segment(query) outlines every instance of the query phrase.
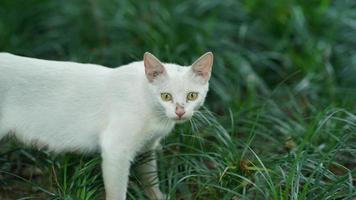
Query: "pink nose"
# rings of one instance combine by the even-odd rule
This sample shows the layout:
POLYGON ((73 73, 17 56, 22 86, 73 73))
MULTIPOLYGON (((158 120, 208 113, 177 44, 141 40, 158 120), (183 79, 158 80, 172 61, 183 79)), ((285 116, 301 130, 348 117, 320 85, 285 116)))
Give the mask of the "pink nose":
POLYGON ((178 117, 181 118, 185 113, 184 107, 183 107, 179 105, 176 106, 176 111, 175 112, 178 117))

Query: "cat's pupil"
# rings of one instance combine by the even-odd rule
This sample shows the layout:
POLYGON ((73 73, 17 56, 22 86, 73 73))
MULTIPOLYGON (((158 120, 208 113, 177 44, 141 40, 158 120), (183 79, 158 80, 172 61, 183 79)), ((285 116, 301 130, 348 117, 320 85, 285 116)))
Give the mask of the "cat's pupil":
POLYGON ((172 95, 168 93, 161 93, 161 99, 164 101, 171 101, 172 99, 172 95))
POLYGON ((188 92, 187 99, 187 100, 192 101, 197 99, 198 95, 198 93, 196 92, 190 92, 189 94, 188 92))

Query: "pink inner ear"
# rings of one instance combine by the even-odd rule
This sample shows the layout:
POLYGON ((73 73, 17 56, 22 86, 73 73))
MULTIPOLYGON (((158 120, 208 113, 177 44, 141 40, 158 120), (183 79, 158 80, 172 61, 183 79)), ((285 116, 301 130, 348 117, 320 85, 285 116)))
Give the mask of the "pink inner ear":
POLYGON ((199 76, 206 77, 210 76, 210 70, 208 71, 206 71, 203 69, 204 70, 200 69, 195 70, 193 69, 196 75, 199 76))
POLYGON ((165 71, 164 67, 156 57, 149 53, 145 53, 144 58, 144 63, 146 76, 149 81, 149 82, 153 82, 157 77, 165 73, 165 71))
POLYGON ((153 69, 153 71, 149 71, 148 74, 153 78, 155 78, 164 73, 164 70, 160 69, 153 69))
POLYGON ((192 65, 192 69, 194 73, 198 76, 200 76, 204 78, 205 80, 209 80, 211 72, 211 70, 213 62, 213 56, 211 52, 207 53, 202 56, 192 65))
POLYGON ((193 72, 198 76, 200 76, 204 78, 206 80, 208 80, 210 77, 211 72, 211 68, 206 66, 201 67, 203 68, 195 69, 193 67, 193 72))
POLYGON ((146 77, 148 78, 149 82, 153 82, 156 78, 165 73, 165 70, 163 69, 150 69, 146 68, 145 73, 146 71, 146 77))

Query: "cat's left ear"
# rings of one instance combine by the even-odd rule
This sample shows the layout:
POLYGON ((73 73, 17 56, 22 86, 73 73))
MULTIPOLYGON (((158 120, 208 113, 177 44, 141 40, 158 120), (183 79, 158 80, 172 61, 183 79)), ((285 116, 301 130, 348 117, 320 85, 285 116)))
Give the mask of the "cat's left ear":
POLYGON ((163 75, 166 75, 166 71, 163 65, 155 56, 148 52, 147 51, 144 55, 144 59, 145 73, 148 80, 151 83, 159 77, 163 75))
POLYGON ((211 52, 207 52, 199 58, 192 64, 191 68, 194 74, 202 79, 204 82, 205 84, 210 79, 213 62, 213 53, 211 52))

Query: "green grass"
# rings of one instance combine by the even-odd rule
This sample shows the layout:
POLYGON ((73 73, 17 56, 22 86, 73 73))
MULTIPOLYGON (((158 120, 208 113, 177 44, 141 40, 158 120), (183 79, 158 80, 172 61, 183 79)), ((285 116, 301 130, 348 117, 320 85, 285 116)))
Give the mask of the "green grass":
MULTIPOLYGON (((214 51, 215 61, 210 91, 205 108, 189 123, 178 126, 174 132, 162 142, 162 149, 159 153, 159 174, 161 178, 161 188, 173 199, 252 199, 294 200, 327 199, 356 199, 356 193, 356 39, 356 3, 349 0, 329 1, 278 0, 274 1, 255 0, 243 1, 228 0, 224 1, 216 0, 151 1, 141 2, 125 0, 121 1, 69 1, 29 0, 25 1, 1 0, 0 5, 0 50, 38 58, 97 63, 112 67, 142 59, 143 52, 150 51, 165 61, 189 64, 205 51, 214 51)), ((0 197, 4 199, 101 199, 104 193, 100 167, 100 159, 98 155, 53 154, 26 147, 10 140, 0 142, 0 197), (34 175, 24 173, 27 168, 37 168, 42 172, 34 175)), ((133 169, 129 186, 129 199, 145 199, 133 169)))

